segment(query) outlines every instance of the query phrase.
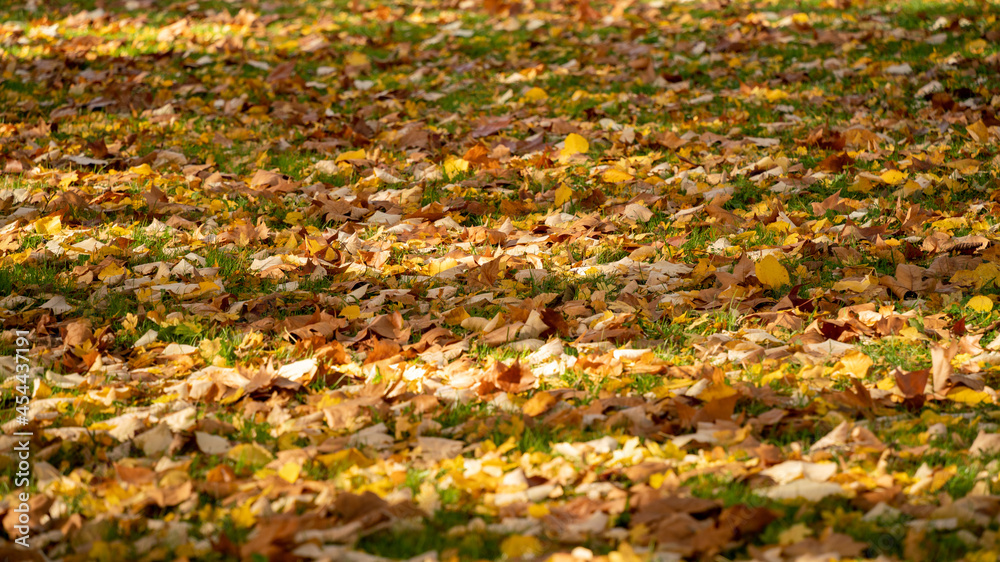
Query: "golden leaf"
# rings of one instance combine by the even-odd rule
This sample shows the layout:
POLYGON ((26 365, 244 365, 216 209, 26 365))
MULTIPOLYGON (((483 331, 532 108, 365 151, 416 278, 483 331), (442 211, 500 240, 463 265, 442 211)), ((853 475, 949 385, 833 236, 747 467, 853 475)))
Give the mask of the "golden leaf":
POLYGON ((858 351, 850 351, 841 359, 841 363, 845 371, 856 378, 863 378, 867 373, 869 369, 873 364, 873 360, 867 355, 858 351))
POLYGON ((125 272, 124 268, 118 265, 119 264, 112 263, 101 270, 98 274, 98 279, 104 281, 112 277, 123 275, 125 272))
POLYGON ((443 316, 445 323, 449 325, 459 325, 466 319, 470 317, 470 316, 464 307, 457 307, 445 313, 443 316))
POLYGON ((347 55, 344 60, 346 64, 350 66, 363 66, 369 64, 369 60, 368 56, 363 53, 357 52, 352 52, 347 55))
POLYGON ((549 392, 542 391, 537 393, 525 403, 522 410, 525 415, 532 417, 537 416, 545 412, 557 402, 556 398, 549 392))
POLYGON ((755 274, 762 285, 772 289, 776 289, 791 282, 787 269, 772 255, 768 255, 755 263, 755 274))
POLYGON ((985 313, 992 311, 994 305, 990 298, 982 295, 979 295, 972 298, 968 301, 967 306, 976 312, 985 313))
POLYGON ((335 160, 335 162, 341 162, 347 160, 361 160, 365 159, 365 151, 362 149, 351 151, 347 151, 339 154, 335 160))
POLYGON ((602 175, 602 179, 608 183, 619 183, 634 180, 633 176, 623 171, 616 169, 608 169, 602 175))
POLYGON ((800 523, 787 528, 778 535, 778 540, 779 544, 784 546, 796 544, 804 540, 813 534, 813 530, 804 524, 800 523))
POLYGON ((589 143, 585 137, 575 133, 571 133, 565 138, 564 147, 559 154, 564 157, 568 157, 580 153, 586 153, 589 149, 589 143))
POLYGON ((57 215, 51 215, 34 221, 33 226, 38 234, 47 236, 59 234, 61 231, 61 218, 57 215))
POLYGON ((969 405, 976 405, 985 402, 989 403, 991 400, 990 395, 985 392, 973 390, 970 388, 962 386, 956 387, 947 394, 947 399, 969 405))
POLYGON ((983 144, 989 141, 989 130, 982 120, 979 120, 968 126, 967 130, 972 138, 978 143, 983 144))
POLYGON ((892 185, 897 185, 903 182, 907 178, 906 174, 900 171, 896 170, 889 170, 881 174, 880 178, 886 183, 892 185))
POLYGON ((450 156, 446 159, 443 167, 445 172, 449 177, 459 172, 463 172, 468 171, 470 163, 464 159, 450 156))
POLYGON ((501 551, 505 558, 512 559, 528 556, 535 556, 541 553, 543 549, 541 542, 538 538, 532 536, 520 535, 512 535, 504 539, 501 545, 501 551))
POLYGON ((238 465, 258 466, 268 463, 275 458, 266 448, 256 443, 244 443, 235 446, 227 452, 226 456, 238 465))
POLYGON ((301 466, 297 463, 289 461, 284 464, 278 472, 278 476, 290 483, 296 483, 301 472, 301 466))
POLYGON ((523 98, 527 101, 536 102, 544 99, 548 97, 548 94, 542 89, 538 87, 533 87, 524 94, 523 98))
POLYGON ((148 163, 144 163, 139 166, 129 168, 129 173, 134 173, 140 176, 148 176, 154 173, 152 169, 148 163))
POLYGON ((555 191, 555 201, 554 203, 555 207, 560 207, 571 199, 573 192, 571 188, 564 183, 559 186, 555 191))

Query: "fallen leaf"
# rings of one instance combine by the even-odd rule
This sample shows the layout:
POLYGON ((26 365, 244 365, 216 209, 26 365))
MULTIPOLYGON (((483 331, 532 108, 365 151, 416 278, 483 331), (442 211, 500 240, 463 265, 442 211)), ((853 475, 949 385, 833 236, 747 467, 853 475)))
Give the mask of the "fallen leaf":
POLYGON ((781 288, 782 286, 790 284, 790 278, 788 272, 775 257, 771 255, 767 255, 755 263, 755 273, 759 281, 765 286, 773 290, 781 288))

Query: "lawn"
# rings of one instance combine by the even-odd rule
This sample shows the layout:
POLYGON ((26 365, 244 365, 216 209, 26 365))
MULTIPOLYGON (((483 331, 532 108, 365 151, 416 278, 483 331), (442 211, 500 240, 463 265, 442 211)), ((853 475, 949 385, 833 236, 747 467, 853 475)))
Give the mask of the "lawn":
POLYGON ((1000 555, 1000 9, 995 2, 760 1, 266 0, 31 0, 0 8, 0 438, 0 554, 15 560, 607 561, 866 559, 988 561, 1000 555))

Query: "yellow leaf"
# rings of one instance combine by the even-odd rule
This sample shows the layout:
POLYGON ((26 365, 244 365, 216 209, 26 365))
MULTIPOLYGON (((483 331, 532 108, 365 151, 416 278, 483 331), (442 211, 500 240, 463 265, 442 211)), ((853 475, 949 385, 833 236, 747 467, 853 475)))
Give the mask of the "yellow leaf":
POLYGON ((985 392, 972 390, 971 388, 960 386, 962 387, 957 387, 948 393, 947 398, 953 401, 963 403, 969 405, 977 405, 977 404, 990 401, 990 395, 985 392))
POLYGON ((520 535, 512 535, 504 539, 501 545, 501 551, 505 558, 510 559, 518 558, 526 556, 535 556, 541 553, 543 549, 541 542, 538 538, 532 536, 520 535))
POLYGON ((980 313, 993 311, 993 303, 991 298, 981 295, 971 298, 966 305, 973 310, 980 313))
POLYGON ((124 268, 114 263, 112 263, 101 270, 98 274, 98 279, 102 281, 115 276, 123 275, 125 272, 124 268))
POLYGON ((852 351, 844 355, 841 360, 841 364, 844 370, 855 378, 863 378, 867 373, 869 369, 873 364, 873 360, 867 355, 858 351, 852 351))
POLYGON ((963 217, 950 217, 933 222, 931 225, 934 229, 949 232, 956 229, 964 228, 968 225, 968 221, 963 217))
POLYGON ((37 233, 45 236, 58 234, 61 230, 61 218, 57 215, 51 215, 34 221, 33 225, 37 233))
POLYGON ((896 387, 895 380, 889 377, 885 377, 876 382, 876 388, 883 390, 889 391, 896 387))
POLYGON ((360 160, 365 159, 366 155, 364 149, 359 149, 357 150, 344 152, 337 156, 335 162, 340 162, 346 160, 360 160))
POLYGON ((235 446, 226 453, 227 458, 234 461, 237 465, 258 466, 264 465, 270 462, 275 457, 268 450, 261 445, 256 443, 243 443, 235 446))
POLYGON ((550 513, 549 509, 546 505, 542 504, 530 504, 528 508, 528 513, 530 517, 535 518, 540 518, 544 517, 550 513))
POLYGON ((859 280, 856 278, 842 280, 834 283, 831 289, 834 291, 850 291, 859 293, 863 292, 873 285, 872 281, 867 276, 864 278, 859 280))
POLYGON ((579 153, 586 153, 589 149, 589 143, 585 137, 575 133, 570 133, 565 140, 564 147, 560 153, 561 156, 566 157, 579 153))
POLYGON ((298 211, 293 211, 286 214, 285 219, 284 219, 286 223, 292 225, 296 225, 301 222, 304 218, 303 213, 298 211))
POLYGON ((435 276, 445 271, 458 266, 459 264, 455 258, 448 257, 438 261, 432 262, 427 265, 427 274, 431 276, 435 276))
POLYGON ((981 54, 988 48, 989 44, 983 39, 976 39, 966 44, 966 49, 975 54, 981 54))
POLYGON ((198 293, 200 294, 212 291, 220 290, 221 288, 218 284, 213 281, 207 280, 199 282, 199 286, 198 293))
POLYGON ((74 171, 69 173, 62 176, 59 182, 59 186, 64 189, 69 187, 71 184, 79 179, 78 174, 74 171))
POLYGON ((340 465, 344 465, 349 466, 354 465, 362 468, 366 468, 372 465, 375 461, 366 457, 363 453, 354 448, 350 448, 333 453, 317 456, 316 461, 321 463, 328 468, 340 465))
POLYGON ((369 64, 369 58, 364 53, 356 52, 352 52, 345 57, 345 61, 347 65, 352 66, 363 66, 369 64))
POLYGON ((554 205, 557 207, 560 207, 570 200, 573 194, 572 189, 567 185, 563 182, 555 191, 555 201, 554 205))
POLYGON ((464 307, 457 307, 445 313, 443 316, 445 323, 449 325, 459 325, 466 319, 470 317, 470 316, 464 307))
POLYGON ((886 183, 892 185, 897 185, 903 182, 907 178, 906 174, 900 171, 896 170, 889 170, 881 174, 880 178, 886 183))
POLYGON ((238 528, 248 528, 254 525, 256 518, 251 510, 252 502, 245 502, 237 507, 234 507, 230 513, 230 518, 238 528))
POLYGON ((770 89, 765 92, 764 97, 771 103, 785 99, 789 97, 788 93, 782 90, 770 89))
POLYGON ((140 176, 148 176, 154 173, 152 169, 148 163, 145 163, 139 166, 129 168, 129 173, 134 173, 140 176))
POLYGON ((443 164, 444 171, 449 177, 459 172, 464 172, 469 170, 469 162, 462 158, 450 156, 445 161, 444 166, 443 164))
POLYGON ((808 537, 812 535, 813 531, 809 527, 802 523, 798 523, 782 531, 778 536, 778 541, 780 545, 785 546, 800 543, 808 537))
POLYGON ((121 324, 124 329, 129 332, 133 331, 136 327, 138 322, 138 318, 135 314, 131 313, 127 313, 121 324))
POLYGON ((982 287, 992 283, 995 284, 1000 280, 1000 267, 990 262, 984 262, 978 266, 974 271, 977 281, 977 287, 982 287))
POLYGON ((755 263, 755 274, 762 285, 772 289, 776 289, 791 282, 788 272, 773 255, 768 255, 755 263))
POLYGON ((935 472, 928 490, 931 492, 935 492, 943 487, 953 477, 957 474, 957 466, 948 466, 935 472))
POLYGON ((655 256, 657 251, 653 246, 649 245, 650 246, 641 246, 629 254, 629 259, 636 261, 644 261, 655 256))
POLYGON ((989 141, 989 130, 982 120, 980 120, 968 126, 968 132, 977 143, 983 144, 989 141))
POLYGON ((297 463, 289 461, 284 464, 278 472, 278 476, 290 483, 296 482, 301 472, 301 466, 297 463))
POLYGON ((733 387, 726 384, 712 384, 704 391, 697 395, 697 399, 707 402, 719 399, 729 398, 738 392, 733 387))
POLYGON ((857 181, 848 188, 850 191, 854 191, 862 193, 866 193, 870 192, 872 188, 872 184, 867 178, 863 177, 859 177, 857 181))
POLYGON ((763 376, 760 384, 765 385, 769 385, 773 382, 779 381, 787 376, 783 369, 779 369, 763 376))
POLYGON ((978 172, 981 164, 978 160, 972 159, 961 159, 946 164, 947 167, 954 169, 965 175, 972 174, 978 172))
POLYGON ((602 175, 602 179, 608 183, 619 183, 629 181, 635 178, 633 176, 623 171, 615 169, 608 169, 602 175))
POLYGON ((545 412, 555 404, 557 400, 550 392, 542 391, 537 393, 525 403, 522 410, 525 415, 532 417, 537 416, 545 412))
POLYGON ((351 305, 343 307, 340 312, 340 316, 350 321, 352 321, 360 316, 360 307, 357 305, 351 305))
POLYGON ((542 100, 548 97, 548 94, 542 89, 538 87, 533 87, 524 94, 523 98, 527 101, 533 102, 542 100))
POLYGON ((649 486, 655 489, 659 489, 662 485, 666 479, 666 473, 653 473, 649 478, 649 486))
POLYGON ((903 187, 903 196, 908 197, 911 195, 924 189, 920 184, 913 180, 908 180, 903 187))

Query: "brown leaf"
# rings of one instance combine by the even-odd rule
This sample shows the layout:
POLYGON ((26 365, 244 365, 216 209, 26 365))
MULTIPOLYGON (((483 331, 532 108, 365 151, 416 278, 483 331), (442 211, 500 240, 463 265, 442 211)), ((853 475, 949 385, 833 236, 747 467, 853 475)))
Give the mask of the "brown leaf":
POLYGON ((154 212, 162 206, 168 203, 169 201, 165 193, 155 186, 150 186, 150 189, 142 194, 150 211, 154 212))
POLYGON ((984 455, 992 455, 1000 452, 1000 433, 989 433, 981 430, 969 449, 969 456, 984 455))
POLYGON ((527 366, 521 364, 517 359, 512 365, 508 365, 498 362, 494 365, 492 372, 492 383, 501 390, 511 393, 519 393, 533 388, 537 382, 537 378, 533 375, 527 366))
POLYGON ((374 346, 365 359, 365 364, 369 364, 393 357, 399 354, 401 348, 399 344, 394 341, 385 339, 380 339, 375 342, 374 346))
POLYGON ((473 146, 464 154, 463 158, 475 166, 489 168, 494 168, 498 166, 497 161, 489 157, 490 153, 489 149, 481 143, 478 143, 473 146))
POLYGON ((134 485, 140 485, 152 483, 155 477, 154 471, 148 468, 137 466, 128 466, 116 463, 114 467, 119 479, 127 484, 134 485))
POLYGON ((956 355, 958 351, 958 346, 955 342, 950 342, 949 347, 945 348, 936 344, 932 344, 931 348, 932 362, 932 369, 931 367, 933 386, 935 393, 942 395, 946 394, 946 390, 951 386, 951 379, 953 372, 951 361, 956 355))
POLYGON ((175 506, 188 499, 193 494, 193 485, 191 480, 177 486, 167 487, 155 487, 147 491, 148 499, 153 503, 161 508, 175 506))
POLYGON ((687 142, 671 131, 666 131, 656 140, 659 144, 672 150, 675 150, 688 143, 687 142))
POLYGON ((494 117, 483 120, 476 129, 473 130, 471 134, 473 138, 479 138, 489 136, 510 126, 511 122, 511 118, 507 115, 502 117, 494 117))
POLYGON ((832 173, 839 173, 847 166, 853 163, 855 161, 844 152, 831 154, 818 163, 816 167, 817 170, 832 173))
POLYGON ((63 340, 66 347, 71 349, 84 343, 90 340, 92 333, 90 320, 86 319, 82 319, 72 321, 65 327, 65 331, 63 336, 63 340))
POLYGON ((858 541, 845 534, 835 533, 830 528, 822 534, 819 540, 810 538, 795 544, 785 547, 783 553, 792 559, 796 559, 802 556, 811 555, 819 552, 828 553, 835 553, 842 557, 854 558, 859 556, 868 545, 858 541))
POLYGON ((718 521, 718 527, 722 529, 729 529, 735 537, 749 537, 761 531, 780 515, 774 511, 763 507, 751 507, 740 504, 725 509, 720 515, 718 521))
POLYGON ((270 84, 274 84, 291 78, 294 73, 296 61, 292 60, 277 65, 269 74, 265 80, 270 84))
POLYGON ((931 373, 931 369, 924 369, 916 371, 905 372, 897 367, 893 373, 897 386, 904 396, 904 403, 909 409, 914 410, 919 409, 924 403, 926 398, 924 393, 927 381, 931 373))
POLYGON ((545 391, 537 393, 525 403, 522 409, 523 413, 528 416, 533 417, 543 414, 551 408, 558 400, 552 393, 545 391))
MULTIPOLYGON (((21 516, 26 515, 28 519, 27 525, 33 530, 37 531, 42 525, 42 516, 48 514, 50 508, 55 500, 44 494, 32 494, 30 498, 27 502, 17 501, 12 503, 2 521, 3 527, 9 537, 16 537, 21 536, 21 533, 16 532, 14 526, 21 525, 20 520, 21 516)), ((15 557, 14 560, 22 560, 22 557, 15 557)))
MULTIPOLYGON (((0 560, 24 562, 44 562, 48 559, 35 549, 27 550, 20 547, 10 546, 0 546, 0 560)), ((10 535, 13 541, 20 535, 10 535)))

